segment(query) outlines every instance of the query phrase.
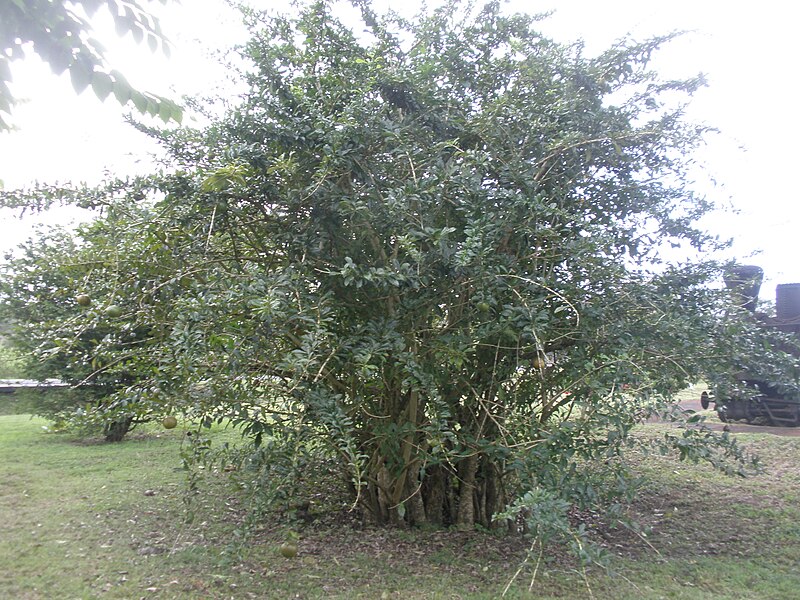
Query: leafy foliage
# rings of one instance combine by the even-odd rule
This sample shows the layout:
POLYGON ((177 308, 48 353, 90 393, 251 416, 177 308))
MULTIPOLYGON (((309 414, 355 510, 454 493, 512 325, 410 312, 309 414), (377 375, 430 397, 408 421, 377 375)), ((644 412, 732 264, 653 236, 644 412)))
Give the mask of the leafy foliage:
POLYGON ((7 347, 4 343, 0 343, 0 379, 10 379, 19 378, 23 371, 24 367, 24 360, 14 348, 7 347))
MULTIPOLYGON (((712 261, 670 264, 664 257, 665 246, 714 248, 714 238, 692 224, 712 206, 692 193, 684 178, 691 150, 702 142, 706 129, 685 122, 679 97, 691 96, 703 80, 663 81, 647 67, 651 56, 670 36, 639 43, 624 41, 597 57, 585 57, 581 45, 560 45, 536 33, 536 18, 505 14, 495 1, 474 12, 453 1, 412 23, 376 15, 365 3, 356 3, 370 35, 357 35, 336 18, 329 2, 314 2, 290 18, 245 12, 253 36, 243 51, 253 64, 242 104, 205 130, 152 131, 172 153, 173 172, 98 189, 5 193, 6 205, 38 205, 65 198, 110 208, 70 254, 101 253, 97 266, 68 277, 58 269, 49 296, 70 297, 91 280, 97 302, 123 304, 126 317, 112 322, 90 310, 56 322, 26 312, 32 290, 46 312, 38 281, 26 280, 26 261, 12 265, 12 312, 33 340, 54 340, 53 357, 87 366, 95 355, 108 362, 91 376, 113 375, 134 403, 117 399, 98 407, 103 415, 179 407, 207 422, 229 420, 252 440, 252 487, 283 502, 306 452, 334 461, 363 515, 381 524, 516 527, 497 515, 506 509, 551 515, 538 529, 574 540, 585 553, 581 531, 572 528, 566 507, 609 506, 634 488, 624 461, 632 427, 668 404, 670 396, 696 379, 728 372, 733 360, 769 360, 764 333, 729 304, 729 294, 710 285, 724 269, 712 261)), ((685 428, 660 444, 685 460, 706 460, 733 472, 744 470, 747 458, 728 437, 685 428)), ((37 278, 64 259, 35 257, 37 278)))
MULTIPOLYGON (((165 122, 170 120, 181 121, 182 109, 170 99, 135 89, 118 70, 109 69, 104 58, 105 50, 99 42, 86 34, 91 29, 84 15, 91 17, 100 7, 105 7, 113 17, 117 32, 121 37, 130 34, 137 43, 145 42, 153 52, 161 49, 167 54, 170 48, 157 21, 138 0, 80 0, 68 2, 64 0, 9 0, 0 6, 0 113, 10 114, 15 101, 7 84, 11 81, 10 62, 25 56, 26 49, 30 47, 58 74, 68 71, 75 91, 80 94, 89 86, 99 99, 104 100, 112 94, 121 105, 131 104, 141 113, 161 117, 165 122)), ((0 131, 9 128, 8 124, 0 117, 0 131)), ((159 0, 163 5, 168 0, 159 0)))
POLYGON ((43 234, 23 247, 23 252, 4 268, 14 271, 14 277, 4 278, 0 289, 4 298, 3 315, 16 326, 8 336, 17 350, 34 359, 27 362, 26 375, 35 379, 58 378, 72 385, 69 391, 43 395, 36 412, 61 424, 76 420, 83 428, 104 430, 107 435, 120 423, 126 424, 118 437, 124 436, 130 426, 169 410, 147 385, 159 359, 153 349, 165 336, 165 318, 156 301, 170 295, 147 267, 169 267, 169 259, 159 253, 159 239, 146 237, 138 228, 148 216, 147 211, 131 206, 128 211, 120 204, 109 210, 106 216, 72 233, 58 229, 43 234), (157 266, 147 260, 158 260, 157 266))

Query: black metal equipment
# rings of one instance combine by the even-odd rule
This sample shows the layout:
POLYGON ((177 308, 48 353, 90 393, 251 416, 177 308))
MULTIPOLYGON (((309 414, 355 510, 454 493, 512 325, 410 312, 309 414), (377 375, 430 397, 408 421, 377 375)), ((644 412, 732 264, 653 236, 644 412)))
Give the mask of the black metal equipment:
MULTIPOLYGON (((767 382, 753 378, 745 372, 741 374, 742 387, 740 392, 724 394, 703 392, 700 399, 701 406, 706 410, 712 403, 721 421, 725 422, 739 420, 754 423, 788 427, 800 426, 800 396, 783 392, 767 382)), ((725 276, 726 287, 732 292, 734 300, 753 314, 760 326, 792 334, 800 338, 800 283, 779 284, 776 289, 776 317, 755 313, 756 304, 764 273, 760 267, 749 265, 738 265, 725 276)))

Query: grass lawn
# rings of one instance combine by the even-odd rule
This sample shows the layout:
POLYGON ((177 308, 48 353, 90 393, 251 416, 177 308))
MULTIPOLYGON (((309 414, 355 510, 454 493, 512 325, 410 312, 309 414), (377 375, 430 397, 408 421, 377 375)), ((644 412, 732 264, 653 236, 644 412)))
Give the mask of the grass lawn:
MULTIPOLYGON (((0 598, 28 599, 79 598, 389 598, 497 599, 519 565, 528 542, 522 539, 451 531, 398 531, 352 527, 323 517, 302 530, 297 558, 285 559, 276 551, 284 536, 280 527, 264 526, 242 553, 230 552, 241 510, 236 495, 223 476, 211 477, 208 492, 196 503, 194 520, 188 524, 184 515, 185 478, 179 455, 184 430, 143 429, 121 444, 108 444, 42 432, 43 421, 23 415, 0 416, 0 518, 4 524, 0 541, 0 598)), ((530 592, 530 571, 524 571, 509 590, 508 598, 711 599, 797 599, 800 588, 800 439, 743 433, 739 436, 763 456, 764 474, 745 480, 728 478, 708 469, 654 456, 637 459, 637 468, 651 479, 630 510, 651 530, 645 539, 627 531, 598 529, 598 536, 613 555, 614 576, 593 569, 584 576, 571 567, 561 549, 546 549, 544 563, 530 592)), ((640 435, 657 435, 661 424, 644 425, 640 435)))

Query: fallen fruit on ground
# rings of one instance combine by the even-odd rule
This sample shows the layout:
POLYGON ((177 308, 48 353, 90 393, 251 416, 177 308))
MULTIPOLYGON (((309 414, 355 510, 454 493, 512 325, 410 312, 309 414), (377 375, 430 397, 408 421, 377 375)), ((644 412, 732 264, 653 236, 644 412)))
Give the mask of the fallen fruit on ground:
POLYGON ((280 547, 280 553, 283 557, 288 558, 293 558, 297 556, 298 550, 297 544, 293 542, 289 541, 290 542, 284 542, 280 547))

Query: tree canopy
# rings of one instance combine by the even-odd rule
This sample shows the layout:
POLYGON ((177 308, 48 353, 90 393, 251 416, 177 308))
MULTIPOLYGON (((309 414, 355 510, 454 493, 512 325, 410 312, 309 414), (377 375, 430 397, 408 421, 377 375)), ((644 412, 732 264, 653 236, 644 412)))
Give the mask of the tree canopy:
MULTIPOLYGON (((105 59, 105 50, 101 43, 89 36, 90 26, 86 18, 102 7, 106 8, 113 18, 119 36, 130 33, 138 43, 146 42, 153 53, 159 49, 169 53, 169 45, 161 30, 159 22, 138 0, 8 0, 0 4, 0 107, 0 113, 10 114, 15 101, 8 84, 11 80, 10 62, 25 57, 26 51, 31 49, 49 64, 55 74, 68 71, 75 91, 80 94, 89 86, 100 100, 104 100, 112 94, 121 105, 131 104, 141 113, 160 117, 165 121, 181 119, 182 110, 175 102, 157 95, 140 91, 131 86, 122 73, 109 67, 105 59)), ((0 115, 0 131, 10 128, 0 115)), ((168 0, 158 0, 164 5, 168 0)))
MULTIPOLYGON (((204 130, 151 131, 170 151, 172 171, 99 188, 4 193, 6 205, 30 205, 70 199, 106 210, 91 236, 61 264, 84 265, 44 290, 25 276, 28 262, 12 263, 6 306, 45 306, 48 298, 90 293, 95 306, 124 305, 111 333, 99 312, 66 303, 60 322, 28 320, 24 337, 44 362, 72 356, 84 365, 86 382, 117 369, 132 374, 98 410, 107 419, 119 411, 149 414, 178 409, 207 420, 231 420, 253 442, 247 459, 262 466, 249 488, 287 496, 300 457, 324 455, 334 463, 362 513, 379 524, 505 527, 522 513, 541 534, 584 536, 570 527, 569 506, 598 506, 630 488, 624 457, 632 428, 692 381, 732 373, 731 365, 758 354, 758 329, 729 304, 729 294, 710 285, 723 269, 711 260, 669 263, 664 246, 712 247, 716 241, 693 224, 712 207, 686 184, 687 164, 708 131, 684 120, 682 101, 702 85, 702 77, 666 82, 649 69, 650 58, 671 36, 641 42, 623 41, 598 56, 586 56, 580 44, 559 44, 537 33, 537 17, 505 13, 498 1, 475 10, 451 1, 412 22, 375 14, 367 3, 357 3, 363 23, 352 29, 337 18, 329 1, 317 1, 290 17, 244 12, 253 35, 242 51, 252 65, 243 102, 204 130), (80 335, 91 331, 99 341, 88 349, 80 335), (82 257, 105 244, 106 249, 90 261, 82 257), (25 301, 23 289, 39 296, 25 301)), ((702 459, 735 471, 745 458, 730 438, 687 426, 666 434, 661 443, 684 459, 702 459)), ((53 261, 39 261, 29 274, 52 273, 53 261)))

